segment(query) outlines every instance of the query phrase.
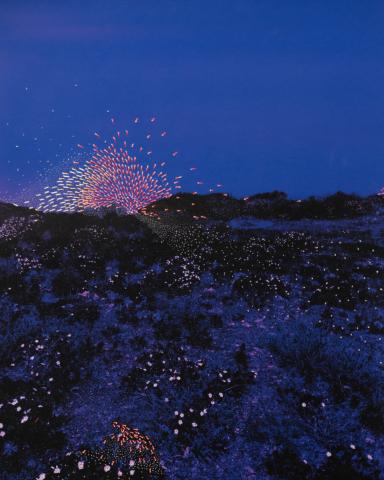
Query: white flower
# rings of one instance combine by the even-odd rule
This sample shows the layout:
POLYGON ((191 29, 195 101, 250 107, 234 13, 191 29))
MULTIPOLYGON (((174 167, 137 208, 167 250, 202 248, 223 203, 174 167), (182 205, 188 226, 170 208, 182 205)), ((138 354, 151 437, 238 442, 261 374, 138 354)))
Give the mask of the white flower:
POLYGON ((79 461, 78 464, 78 468, 79 470, 83 470, 84 468, 84 461, 79 461))
POLYGON ((354 450, 356 449, 356 446, 353 444, 352 445, 351 443, 350 448, 354 450))
POLYGON ((135 465, 135 461, 134 460, 130 460, 129 465, 131 467, 135 465))
POLYGON ((328 451, 327 453, 326 451, 326 455, 329 459, 332 455, 332 453, 328 451))
POLYGON ((24 416, 23 417, 21 421, 21 423, 23 423, 27 422, 29 417, 26 415, 24 416))
POLYGON ((368 460, 372 460, 373 459, 372 455, 368 454, 367 457, 368 460))
POLYGON ((197 423, 196 422, 192 422, 192 427, 195 427, 193 428, 197 427, 197 423))
POLYGON ((109 465, 105 465, 104 467, 104 471, 106 472, 110 471, 111 467, 109 465))
POLYGON ((0 431, 0 437, 4 437, 6 435, 5 431, 0 431))
POLYGON ((4 427, 3 423, 0 423, 0 429, 2 429, 4 427))
POLYGON ((61 472, 60 468, 56 466, 54 470, 53 471, 54 474, 57 474, 61 472))
POLYGON ((179 432, 178 429, 174 429, 174 434, 177 435, 178 435, 179 432))
POLYGON ((41 473, 37 478, 37 480, 44 480, 46 478, 46 474, 45 473, 41 473))
POLYGON ((302 402, 301 406, 304 408, 308 405, 304 402, 302 402))
POLYGON ((129 472, 132 477, 135 473, 135 470, 130 470, 130 472, 129 472))

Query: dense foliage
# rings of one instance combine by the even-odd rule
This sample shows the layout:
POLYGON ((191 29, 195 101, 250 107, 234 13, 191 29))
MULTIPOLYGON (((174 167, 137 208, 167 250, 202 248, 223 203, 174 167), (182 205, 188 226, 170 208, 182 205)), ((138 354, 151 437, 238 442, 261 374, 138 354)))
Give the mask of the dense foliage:
POLYGON ((220 196, 195 197, 186 195, 160 202, 150 210, 154 215, 125 216, 109 211, 81 215, 47 214, 0 205, 0 480, 125 478, 301 480, 384 479, 384 375, 383 368, 384 300, 384 225, 380 199, 362 199, 342 194, 299 202, 288 200, 284 194, 276 192, 238 200, 220 196))

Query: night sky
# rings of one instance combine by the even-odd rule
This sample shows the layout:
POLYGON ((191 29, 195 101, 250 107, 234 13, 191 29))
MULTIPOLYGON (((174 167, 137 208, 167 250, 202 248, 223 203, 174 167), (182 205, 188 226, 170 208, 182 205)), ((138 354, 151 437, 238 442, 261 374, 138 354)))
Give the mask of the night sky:
MULTIPOLYGON (((312 194, 327 194, 339 190, 363 194, 376 193, 384 184, 384 1, 321 1, 227 0, 79 1, 1 0, 0 5, 0 198, 18 201, 33 194, 45 184, 53 182, 65 163, 77 153, 77 143, 88 145, 94 131, 109 133, 111 115, 122 125, 131 123, 133 118, 147 119, 156 114, 159 124, 169 132, 168 140, 180 153, 170 172, 182 175, 194 164, 206 186, 222 181, 227 191, 237 196, 278 189, 297 197, 312 194)), ((193 182, 188 177, 184 184, 185 190, 194 190, 193 182)))

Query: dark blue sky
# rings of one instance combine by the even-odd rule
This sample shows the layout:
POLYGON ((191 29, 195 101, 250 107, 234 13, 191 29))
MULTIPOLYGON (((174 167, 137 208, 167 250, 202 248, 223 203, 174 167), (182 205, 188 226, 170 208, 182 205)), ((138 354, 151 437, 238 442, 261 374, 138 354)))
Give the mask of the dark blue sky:
MULTIPOLYGON (((178 171, 181 175, 193 163, 208 186, 221 180, 227 190, 237 196, 280 188, 295 197, 310 194, 325 194, 340 189, 364 194, 377 192, 384 184, 384 1, 211 0, 97 1, 88 2, 3 0, 0 4, 0 197, 16 194, 23 187, 34 185, 41 174, 54 178, 53 166, 59 169, 76 144, 91 141, 92 131, 106 131, 111 114, 122 124, 137 115, 146 119, 154 113, 169 132, 172 143, 180 153, 178 171)), ((185 189, 194 189, 187 181, 185 189)))

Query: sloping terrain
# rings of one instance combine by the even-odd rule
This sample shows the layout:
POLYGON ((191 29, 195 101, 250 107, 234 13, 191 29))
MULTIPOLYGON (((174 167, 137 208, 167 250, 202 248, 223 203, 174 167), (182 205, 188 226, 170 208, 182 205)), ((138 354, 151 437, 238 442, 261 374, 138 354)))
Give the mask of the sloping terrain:
POLYGON ((384 301, 384 218, 381 198, 361 199, 341 194, 322 200, 291 201, 278 192, 240 200, 214 195, 203 197, 183 195, 162 201, 148 209, 152 215, 123 216, 111 211, 88 214, 45 214, 0 204, 0 479, 79 479, 122 478, 303 480, 384 479, 384 373, 383 369, 384 301), (124 433, 146 451, 136 457, 121 440, 124 433))

